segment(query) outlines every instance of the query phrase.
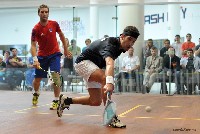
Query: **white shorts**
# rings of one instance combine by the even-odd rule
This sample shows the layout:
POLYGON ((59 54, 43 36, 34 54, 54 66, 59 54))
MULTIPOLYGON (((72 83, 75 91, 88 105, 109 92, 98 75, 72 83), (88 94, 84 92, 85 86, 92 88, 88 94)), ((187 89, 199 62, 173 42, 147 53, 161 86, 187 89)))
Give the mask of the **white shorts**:
POLYGON ((81 62, 77 64, 75 62, 74 67, 75 69, 78 74, 83 77, 83 79, 85 83, 87 89, 90 88, 101 88, 101 84, 97 82, 93 81, 95 82, 88 82, 88 80, 90 76, 95 70, 99 69, 99 67, 91 61, 89 60, 85 60, 81 61, 81 62))

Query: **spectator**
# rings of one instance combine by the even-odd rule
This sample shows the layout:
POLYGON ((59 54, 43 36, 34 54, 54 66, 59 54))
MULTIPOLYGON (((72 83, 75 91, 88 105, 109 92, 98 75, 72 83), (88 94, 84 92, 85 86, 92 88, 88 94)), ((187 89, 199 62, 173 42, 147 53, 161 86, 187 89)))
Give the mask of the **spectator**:
POLYGON ((195 48, 194 50, 196 51, 194 53, 196 57, 197 55, 200 59, 200 37, 199 39, 199 43, 195 48))
POLYGON ((143 68, 145 68, 146 61, 147 57, 151 56, 151 49, 154 45, 153 44, 153 40, 152 39, 148 39, 146 44, 144 48, 143 49, 143 68))
MULTIPOLYGON (((181 87, 180 80, 180 59, 179 57, 175 55, 175 49, 172 47, 171 46, 168 50, 168 55, 165 56, 163 60, 164 70, 164 75, 166 75, 162 78, 164 78, 163 83, 165 84, 163 84, 165 87, 166 83, 166 77, 169 77, 174 76, 175 78, 175 82, 177 90, 177 94, 180 94, 181 87), (171 59, 171 64, 170 61, 170 57, 171 59)), ((165 90, 164 92, 168 94, 167 90, 166 92, 165 90)))
POLYGON ((195 43, 191 42, 192 36, 189 32, 186 36, 187 41, 182 44, 181 50, 185 52, 186 53, 184 53, 186 57, 187 55, 187 49, 189 49, 190 48, 194 50, 195 46, 195 43))
POLYGON ((27 68, 29 68, 25 71, 25 75, 26 85, 27 90, 32 91, 33 85, 32 87, 32 83, 34 79, 35 69, 33 65, 33 58, 31 55, 29 58, 28 56, 27 68))
POLYGON ((186 84, 185 85, 187 88, 188 94, 191 95, 192 95, 193 90, 195 93, 195 88, 197 84, 199 88, 200 87, 199 76, 200 69, 199 71, 200 65, 200 58, 198 56, 194 57, 193 49, 191 48, 190 47, 187 51, 187 58, 184 58, 182 62, 181 61, 181 65, 184 70, 184 79, 186 84))
POLYGON ((182 50, 181 52, 182 42, 180 40, 180 35, 176 35, 175 38, 175 42, 171 44, 173 45, 171 45, 175 50, 175 55, 179 57, 180 59, 182 56, 182 50))
POLYGON ((22 68, 24 65, 22 61, 22 59, 17 56, 17 52, 18 52, 16 48, 11 48, 12 56, 9 57, 7 61, 7 65, 6 76, 7 81, 13 90, 14 87, 14 90, 20 90, 21 88, 21 83, 24 76, 24 75, 21 69, 19 68, 22 68))
POLYGON ((147 93, 149 93, 152 86, 156 80, 157 75, 162 71, 163 63, 163 58, 159 56, 158 57, 158 53, 157 55, 158 51, 156 47, 152 47, 151 50, 151 56, 147 57, 146 64, 144 72, 144 78, 143 82, 144 88, 145 88, 147 93))
POLYGON ((3 55, 0 54, 0 81, 4 80, 3 79, 4 74, 5 75, 6 68, 6 64, 3 60, 3 55))
POLYGON ((122 87, 121 82, 123 78, 135 78, 136 80, 136 82, 139 86, 139 76, 138 71, 140 68, 140 61, 138 56, 134 56, 134 49, 132 46, 128 51, 128 56, 124 57, 122 63, 122 71, 116 76, 118 83, 119 90, 121 91, 122 87))
POLYGON ((91 44, 91 40, 90 39, 86 39, 85 42, 86 46, 82 48, 82 52, 85 51, 86 48, 91 44))
POLYGON ((10 51, 6 50, 4 53, 4 57, 3 61, 6 63, 10 55, 10 51))
POLYGON ((170 47, 170 40, 166 39, 164 41, 164 46, 160 51, 160 56, 164 58, 166 54, 167 56, 167 53, 166 53, 170 47))
POLYGON ((75 56, 76 58, 79 54, 80 56, 81 50, 79 46, 77 46, 76 41, 77 40, 73 39, 71 40, 71 44, 68 49, 70 49, 68 50, 72 53, 73 57, 75 56))

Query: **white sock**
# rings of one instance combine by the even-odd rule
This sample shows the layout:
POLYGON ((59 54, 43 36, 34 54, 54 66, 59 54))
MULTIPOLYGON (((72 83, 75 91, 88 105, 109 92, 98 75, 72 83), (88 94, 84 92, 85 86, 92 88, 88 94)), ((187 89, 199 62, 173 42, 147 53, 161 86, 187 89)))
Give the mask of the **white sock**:
POLYGON ((54 101, 55 100, 59 100, 59 97, 55 97, 54 101))

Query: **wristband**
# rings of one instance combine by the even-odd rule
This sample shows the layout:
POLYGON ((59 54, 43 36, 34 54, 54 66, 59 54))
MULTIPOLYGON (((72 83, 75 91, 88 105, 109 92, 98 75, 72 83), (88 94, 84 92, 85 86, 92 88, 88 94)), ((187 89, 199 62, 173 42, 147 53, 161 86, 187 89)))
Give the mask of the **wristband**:
POLYGON ((33 59, 33 61, 38 61, 38 60, 37 56, 34 56, 33 59))
POLYGON ((109 83, 114 85, 114 80, 113 76, 106 76, 106 84, 109 83))

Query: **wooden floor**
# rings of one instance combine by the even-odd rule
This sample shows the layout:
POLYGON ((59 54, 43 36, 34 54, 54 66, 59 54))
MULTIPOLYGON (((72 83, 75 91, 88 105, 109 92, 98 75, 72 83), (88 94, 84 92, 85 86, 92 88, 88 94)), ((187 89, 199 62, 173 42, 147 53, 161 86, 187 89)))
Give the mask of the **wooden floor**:
MULTIPOLYGON (((32 96, 32 92, 10 91, 6 91, 0 90, 0 134, 105 134, 109 133, 114 134, 177 134, 181 133, 194 134, 200 134, 200 96, 193 96, 173 95, 175 96, 158 95, 125 93, 121 94, 114 94, 112 99, 117 103, 117 112, 122 122, 128 126, 124 129, 109 128, 102 125, 102 114, 104 109, 103 105, 99 107, 94 107, 78 105, 71 105, 70 110, 65 110, 61 119, 57 117, 56 111, 50 111, 49 107, 53 97, 53 92, 42 92, 39 99, 39 103, 37 107, 33 107, 31 103, 32 96), (145 112, 145 106, 151 106, 152 110, 151 112, 145 112)), ((84 96, 88 94, 83 94, 63 93, 71 97, 80 96, 84 96)))

